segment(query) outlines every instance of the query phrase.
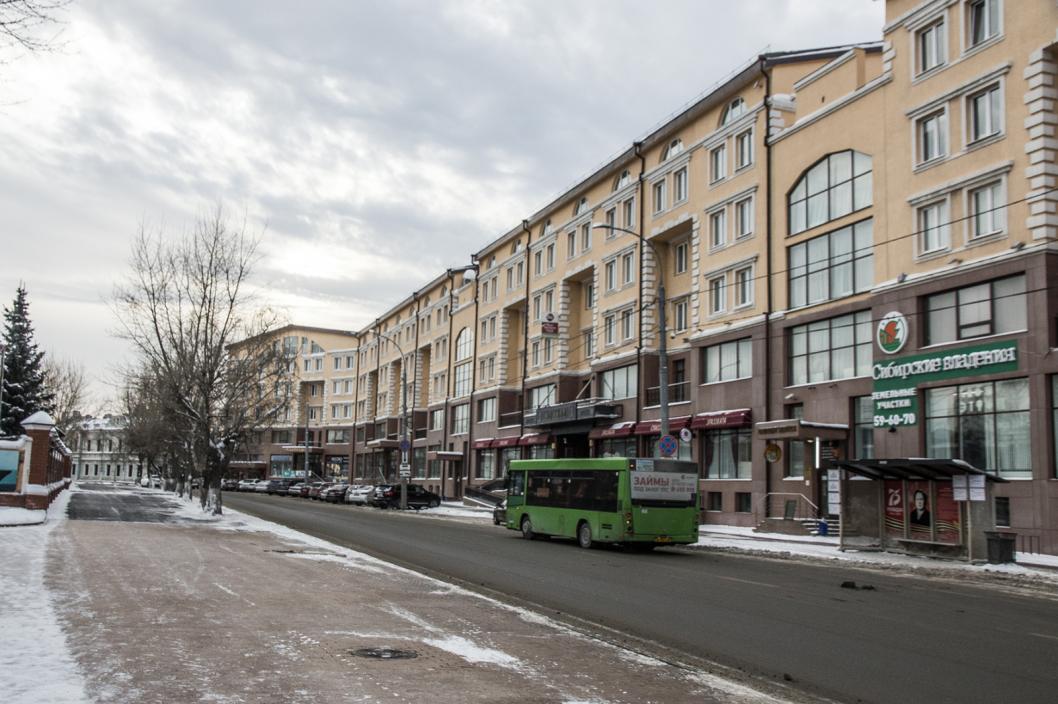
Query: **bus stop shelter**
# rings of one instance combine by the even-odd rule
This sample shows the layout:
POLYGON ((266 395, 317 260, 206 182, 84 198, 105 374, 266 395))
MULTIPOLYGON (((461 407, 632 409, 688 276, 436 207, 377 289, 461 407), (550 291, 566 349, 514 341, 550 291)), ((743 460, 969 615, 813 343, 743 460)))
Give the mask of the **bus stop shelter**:
POLYGON ((971 561, 984 559, 988 553, 988 533, 995 530, 992 494, 993 483, 1007 481, 958 459, 899 458, 895 459, 860 459, 836 461, 829 466, 828 479, 840 493, 841 522, 839 549, 870 549, 971 561))

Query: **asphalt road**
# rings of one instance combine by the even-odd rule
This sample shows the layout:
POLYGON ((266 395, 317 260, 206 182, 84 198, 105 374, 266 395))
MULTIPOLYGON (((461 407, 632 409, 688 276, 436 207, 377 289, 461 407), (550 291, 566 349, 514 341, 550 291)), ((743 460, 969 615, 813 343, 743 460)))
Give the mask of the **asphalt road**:
POLYGON ((984 586, 796 562, 675 549, 637 555, 616 549, 584 550, 564 541, 525 541, 515 532, 484 524, 288 498, 225 493, 227 506, 432 574, 508 595, 511 599, 575 617, 773 681, 785 681, 807 693, 846 702, 1058 702, 1058 600, 984 586), (871 590, 841 588, 846 579, 875 587, 871 590))

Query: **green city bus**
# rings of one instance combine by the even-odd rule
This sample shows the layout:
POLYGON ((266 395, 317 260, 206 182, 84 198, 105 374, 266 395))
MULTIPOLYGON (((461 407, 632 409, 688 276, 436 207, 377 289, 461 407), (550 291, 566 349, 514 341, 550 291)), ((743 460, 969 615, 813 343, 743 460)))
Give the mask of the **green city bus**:
POLYGON ((591 459, 523 460, 511 461, 507 485, 506 525, 509 529, 520 530, 525 539, 547 536, 575 538, 581 547, 589 548, 598 543, 617 543, 647 549, 661 545, 694 543, 698 540, 697 467, 694 462, 665 459, 617 458, 591 459))

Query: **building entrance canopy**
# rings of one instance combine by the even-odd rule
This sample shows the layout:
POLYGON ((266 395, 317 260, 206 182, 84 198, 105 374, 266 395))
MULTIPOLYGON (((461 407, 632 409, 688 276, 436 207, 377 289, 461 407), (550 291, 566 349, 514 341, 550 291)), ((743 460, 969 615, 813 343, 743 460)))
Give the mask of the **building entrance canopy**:
POLYGON ((848 438, 848 426, 844 424, 821 423, 802 420, 796 418, 757 422, 754 427, 757 435, 761 438, 767 440, 812 440, 817 438, 824 440, 843 440, 848 438))

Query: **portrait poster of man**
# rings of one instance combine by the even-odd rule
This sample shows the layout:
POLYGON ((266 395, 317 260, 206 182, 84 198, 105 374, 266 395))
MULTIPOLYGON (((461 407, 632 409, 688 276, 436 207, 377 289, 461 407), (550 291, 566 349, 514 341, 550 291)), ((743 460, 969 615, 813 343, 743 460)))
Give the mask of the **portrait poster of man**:
POLYGON ((933 518, 929 482, 908 482, 907 489, 907 516, 911 534, 916 537, 928 537, 932 532, 933 518))

